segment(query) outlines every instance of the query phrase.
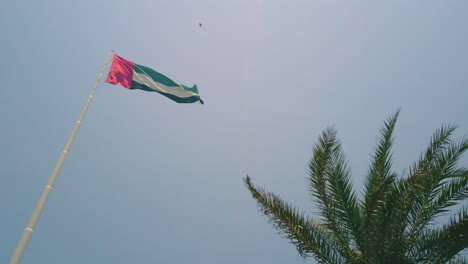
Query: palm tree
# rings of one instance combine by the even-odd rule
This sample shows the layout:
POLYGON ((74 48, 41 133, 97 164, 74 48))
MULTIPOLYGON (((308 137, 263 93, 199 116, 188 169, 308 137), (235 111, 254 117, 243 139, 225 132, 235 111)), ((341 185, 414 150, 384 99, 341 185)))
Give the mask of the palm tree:
POLYGON ((392 169, 392 137, 399 110, 385 122, 366 177, 362 199, 358 198, 350 181, 350 171, 334 128, 328 128, 322 133, 313 149, 313 156, 309 164, 309 175, 307 179, 310 191, 320 211, 321 221, 312 219, 276 195, 253 185, 251 178, 247 175, 244 181, 263 214, 267 216, 274 226, 294 244, 302 258, 313 256, 319 263, 367 263, 371 264, 388 263, 466 263, 462 253, 468 246, 468 211, 466 200, 468 196, 468 169, 456 166, 462 154, 468 147, 468 137, 457 141, 451 140, 456 125, 443 126, 435 132, 427 149, 416 163, 412 165, 405 177, 399 177, 392 169), (438 223, 447 212, 455 212, 444 226, 438 223))

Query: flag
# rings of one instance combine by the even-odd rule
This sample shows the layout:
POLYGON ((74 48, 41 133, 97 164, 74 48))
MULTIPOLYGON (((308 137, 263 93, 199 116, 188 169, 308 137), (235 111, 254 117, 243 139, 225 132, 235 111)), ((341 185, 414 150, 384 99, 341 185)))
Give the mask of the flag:
POLYGON ((160 73, 159 73, 152 69, 132 62, 124 59, 118 55, 114 54, 112 65, 107 77, 106 82, 116 85, 120 85, 127 89, 138 89, 146 91, 157 92, 179 103, 191 103, 198 102, 204 104, 198 93, 198 89, 196 85, 190 88, 174 81, 160 73))

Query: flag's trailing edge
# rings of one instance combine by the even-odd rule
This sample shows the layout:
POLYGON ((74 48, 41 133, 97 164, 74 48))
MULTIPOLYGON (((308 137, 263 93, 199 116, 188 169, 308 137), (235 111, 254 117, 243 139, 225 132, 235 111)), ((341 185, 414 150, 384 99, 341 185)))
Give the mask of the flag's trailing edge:
POLYGON ((157 92, 179 103, 191 103, 198 102, 202 104, 204 103, 198 94, 198 90, 196 84, 191 88, 175 82, 169 78, 157 72, 152 69, 132 62, 124 59, 118 55, 114 54, 112 65, 107 77, 106 82, 116 85, 120 85, 127 89, 138 89, 148 91, 157 92))

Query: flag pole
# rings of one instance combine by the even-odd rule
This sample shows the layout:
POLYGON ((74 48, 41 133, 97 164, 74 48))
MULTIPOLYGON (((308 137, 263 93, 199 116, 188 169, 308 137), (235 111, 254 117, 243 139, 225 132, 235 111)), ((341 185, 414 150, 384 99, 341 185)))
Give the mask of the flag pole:
POLYGON ((51 174, 47 184, 44 189, 36 206, 31 216, 27 226, 24 230, 22 235, 16 247, 10 260, 9 264, 18 264, 22 257, 29 240, 32 234, 34 228, 39 218, 54 184, 55 181, 61 169, 65 159, 72 144, 76 134, 80 126, 82 120, 88 108, 94 94, 98 86, 102 76, 114 51, 111 50, 100 72, 92 90, 82 110, 78 120, 77 120, 65 146, 56 164, 54 169, 51 174))

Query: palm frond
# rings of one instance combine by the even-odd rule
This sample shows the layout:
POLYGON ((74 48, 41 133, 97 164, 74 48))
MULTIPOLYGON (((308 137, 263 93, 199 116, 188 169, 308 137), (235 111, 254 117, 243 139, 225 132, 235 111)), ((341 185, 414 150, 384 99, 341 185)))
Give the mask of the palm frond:
POLYGON ((438 159, 439 155, 446 147, 450 142, 450 138, 457 126, 453 124, 452 125, 444 126, 436 130, 432 137, 429 145, 424 155, 420 159, 418 163, 412 168, 410 168, 410 175, 415 175, 424 171, 428 170, 428 169, 434 161, 438 159))
POLYGON ((327 192, 327 179, 326 175, 330 168, 330 160, 332 159, 333 151, 335 147, 337 142, 336 135, 336 130, 332 127, 328 127, 322 134, 319 138, 319 142, 314 146, 313 151, 313 157, 309 163, 309 173, 310 177, 308 179, 310 183, 310 191, 312 196, 316 197, 319 208, 325 210, 329 210, 330 204, 331 203, 329 195, 327 192))
POLYGON ((401 243, 400 248, 404 251, 412 246, 417 240, 413 235, 418 233, 410 230, 417 230, 411 227, 408 229, 409 223, 415 223, 417 217, 431 193, 431 192, 440 181, 434 175, 433 165, 450 143, 450 136, 456 128, 453 124, 439 129, 435 132, 427 149, 424 154, 420 159, 410 170, 409 176, 400 180, 393 184, 389 192, 386 196, 385 204, 383 206, 384 215, 386 215, 385 224, 379 223, 379 226, 384 229, 385 236, 394 238, 401 243), (404 235, 405 231, 412 234, 404 239, 404 235))
POLYGON ((332 160, 336 154, 339 143, 336 137, 336 130, 332 127, 328 127, 319 138, 319 142, 313 147, 313 156, 309 164, 309 175, 308 179, 310 188, 311 195, 315 197, 322 216, 326 219, 327 226, 335 235, 339 237, 342 243, 348 243, 350 239, 350 235, 347 229, 338 217, 336 206, 330 193, 329 180, 329 174, 333 169, 332 160))
POLYGON ((288 204, 284 202, 274 194, 265 192, 264 190, 260 190, 253 185, 248 175, 244 180, 247 187, 258 204, 262 213, 273 223, 274 227, 286 236, 296 247, 301 256, 305 257, 311 255, 315 256, 318 260, 327 263, 344 263, 345 260, 340 252, 336 249, 341 247, 337 246, 333 238, 325 226, 313 222, 288 204))
POLYGON ((419 213, 416 218, 411 227, 412 228, 410 236, 414 236, 426 227, 432 221, 440 214, 448 212, 450 207, 454 206, 460 201, 464 200, 468 198, 468 170, 465 170, 456 175, 460 176, 454 179, 450 179, 450 181, 443 183, 438 186, 438 190, 433 192, 431 196, 435 196, 428 201, 419 211, 419 213))
POLYGON ((322 217, 322 222, 315 222, 274 194, 258 188, 253 185, 249 176, 244 179, 245 184, 258 204, 260 211, 269 218, 275 228, 292 242, 303 257, 312 255, 321 263, 343 263, 354 264, 395 263, 407 264, 420 263, 465 263, 468 247, 468 209, 464 207, 444 226, 436 224, 454 206, 465 205, 468 198, 468 169, 458 165, 462 155, 468 148, 468 137, 453 142, 451 138, 456 125, 443 126, 433 134, 429 145, 418 161, 411 166, 407 177, 399 179, 396 173, 392 172, 392 156, 391 152, 394 128, 400 112, 399 109, 385 121, 365 181, 363 200, 359 201, 353 189, 348 165, 335 129, 331 126, 322 133, 313 148, 313 156, 309 164, 309 177, 307 178, 310 192, 318 206, 322 217))
MULTIPOLYGON (((458 169, 456 165, 462 155, 468 148, 468 139, 465 138, 458 142, 450 142, 448 137, 446 147, 433 156, 433 162, 426 166, 425 172, 421 178, 424 179, 422 186, 418 191, 411 208, 409 212, 409 224, 412 235, 419 233, 423 228, 439 214, 445 212, 451 206, 455 204, 457 200, 466 198, 468 194, 468 177, 466 169, 458 169)), ((416 174, 414 177, 418 177, 416 174)))
POLYGON ((333 205, 337 221, 343 224, 351 236, 348 243, 353 244, 360 250, 362 247, 361 242, 364 240, 362 232, 362 218, 360 208, 355 194, 350 181, 350 171, 348 167, 339 141, 336 141, 335 147, 333 148, 329 170, 325 173, 328 184, 327 188, 330 194, 330 199, 333 205))
POLYGON ((462 208, 455 216, 451 218, 448 224, 437 230, 425 232, 419 237, 419 240, 412 252, 416 257, 415 259, 421 262, 424 261, 427 263, 445 263, 450 260, 456 258, 461 251, 468 247, 468 208, 462 208))
POLYGON ((383 201, 383 197, 394 181, 394 174, 391 173, 391 150, 393 138, 392 136, 397 119, 400 111, 398 110, 384 122, 384 126, 381 131, 381 134, 377 148, 373 157, 373 161, 366 178, 365 183, 365 191, 363 208, 363 212, 366 218, 365 223, 365 229, 369 226, 372 216, 375 212, 381 201, 383 201))
POLYGON ((468 198, 468 169, 460 169, 455 175, 451 177, 450 181, 440 185, 440 190, 436 192, 437 196, 432 199, 434 206, 431 211, 437 214, 443 209, 448 209, 448 207, 455 205, 457 200, 458 201, 464 200, 468 198))
POLYGON ((368 252, 369 261, 376 261, 376 259, 384 257, 384 254, 380 251, 385 248, 380 245, 386 240, 382 239, 386 236, 386 228, 379 228, 384 226, 384 221, 388 220, 382 209, 387 194, 396 180, 396 174, 391 172, 392 160, 391 150, 393 139, 393 133, 400 111, 398 110, 386 120, 383 127, 380 131, 380 136, 378 140, 378 144, 372 158, 372 163, 369 169, 365 181, 364 190, 364 198, 362 204, 363 224, 362 231, 366 239, 363 251, 368 252))

